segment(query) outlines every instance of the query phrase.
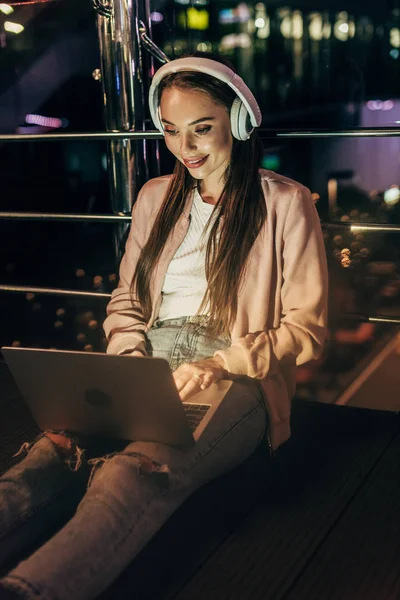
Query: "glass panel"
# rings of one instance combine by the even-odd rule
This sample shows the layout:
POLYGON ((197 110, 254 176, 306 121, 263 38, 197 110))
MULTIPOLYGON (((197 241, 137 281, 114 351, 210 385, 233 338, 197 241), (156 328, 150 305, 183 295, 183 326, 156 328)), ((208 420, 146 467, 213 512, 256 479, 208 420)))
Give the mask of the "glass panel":
POLYGON ((2 293, 1 303, 2 309, 7 312, 8 318, 1 317, 1 346, 10 346, 95 351, 101 352, 105 351, 106 343, 101 325, 104 319, 106 304, 105 299, 80 299, 30 294, 2 293))
POLYGON ((322 220, 342 223, 363 222, 400 225, 400 181, 399 166, 400 154, 400 137, 372 137, 305 139, 287 139, 271 140, 261 135, 265 150, 262 167, 279 172, 305 184, 315 193, 319 212, 322 220))
MULTIPOLYGON (((111 292, 116 284, 116 263, 114 243, 114 227, 113 223, 8 220, 0 219, 0 283, 9 285, 55 287, 94 292, 111 292)), ((1 211, 81 214, 111 214, 109 198, 108 171, 105 142, 60 142, 20 143, 4 144, 0 149, 0 175, 4 192, 1 197, 1 211)), ((82 299, 4 292, 0 292, 1 312, 0 345, 20 344, 24 346, 51 347, 77 349, 104 349, 101 324, 104 319, 106 299, 82 299)))
MULTIPOLYGON (((352 403, 353 394, 350 394, 350 385, 369 372, 373 373, 383 361, 396 354, 396 338, 399 327, 391 324, 367 322, 356 315, 384 315, 398 319, 400 315, 400 277, 399 234, 389 233, 378 234, 374 232, 362 233, 346 230, 339 232, 325 229, 324 233, 325 237, 329 269, 330 298, 329 307, 329 335, 323 356, 319 360, 300 367, 297 372, 299 396, 317 401, 333 403, 348 395, 345 403, 352 403)), ((398 409, 397 389, 388 384, 385 395, 372 397, 367 394, 371 408, 398 409)), ((356 401, 356 405, 369 406, 362 398, 356 401)))

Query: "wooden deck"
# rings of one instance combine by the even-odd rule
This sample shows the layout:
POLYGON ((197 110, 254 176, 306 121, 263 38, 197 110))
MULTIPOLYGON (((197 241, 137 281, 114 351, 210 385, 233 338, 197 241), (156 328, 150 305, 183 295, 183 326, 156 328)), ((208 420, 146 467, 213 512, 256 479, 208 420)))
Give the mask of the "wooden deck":
MULTIPOLYGON (((181 507, 134 562, 100 599, 173 600, 400 600, 400 421, 397 413, 298 401, 293 406, 293 435, 272 460, 262 448, 250 460, 230 474, 204 487, 181 507)), ((4 365, 0 364, 0 471, 11 464, 11 456, 24 440, 33 438, 36 429, 4 365)))

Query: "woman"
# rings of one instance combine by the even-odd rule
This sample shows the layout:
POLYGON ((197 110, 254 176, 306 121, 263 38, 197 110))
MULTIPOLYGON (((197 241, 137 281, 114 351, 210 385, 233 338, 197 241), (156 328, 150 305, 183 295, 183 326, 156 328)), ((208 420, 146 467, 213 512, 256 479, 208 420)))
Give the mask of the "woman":
MULTIPOLYGON (((150 108, 155 125, 164 133, 167 146, 177 160, 173 175, 154 179, 144 185, 132 211, 132 224, 120 270, 120 282, 110 301, 104 326, 109 342, 108 353, 159 356, 169 360, 180 396, 185 401, 197 393, 223 394, 223 402, 194 447, 189 451, 149 442, 131 442, 124 450, 94 460, 88 488, 74 516, 58 533, 0 581, 3 597, 92 599, 121 572, 173 512, 196 488, 243 462, 266 437, 272 452, 289 437, 290 401, 294 391, 296 365, 320 356, 326 329, 327 273, 319 220, 309 191, 298 183, 271 172, 260 170, 261 148, 254 129, 262 120, 251 90, 225 65, 204 55, 170 62, 156 73, 150 93, 150 108)), ((0 514, 6 514, 7 535, 0 542, 17 548, 37 534, 37 515, 49 515, 49 497, 59 497, 70 479, 78 498, 90 469, 69 470, 64 460, 80 449, 69 437, 49 432, 34 444, 26 458, 1 481, 0 514), (4 500, 12 482, 20 496, 4 500), (37 484, 37 473, 49 473, 52 469, 53 477, 37 484), (30 478, 34 478, 35 494, 28 497, 30 478), (21 524, 20 512, 32 515, 21 524)))

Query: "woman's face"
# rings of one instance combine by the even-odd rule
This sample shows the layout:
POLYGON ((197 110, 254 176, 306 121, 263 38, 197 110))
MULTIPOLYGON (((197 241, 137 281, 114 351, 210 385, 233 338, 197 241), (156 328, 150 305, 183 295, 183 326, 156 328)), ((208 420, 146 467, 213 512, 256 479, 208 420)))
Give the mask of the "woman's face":
POLYGON ((194 178, 202 181, 202 190, 219 194, 224 184, 223 176, 231 156, 233 140, 231 134, 229 114, 226 108, 218 104, 206 93, 193 90, 183 90, 176 88, 168 88, 162 92, 160 107, 161 118, 164 128, 166 145, 173 155, 184 164, 194 178))

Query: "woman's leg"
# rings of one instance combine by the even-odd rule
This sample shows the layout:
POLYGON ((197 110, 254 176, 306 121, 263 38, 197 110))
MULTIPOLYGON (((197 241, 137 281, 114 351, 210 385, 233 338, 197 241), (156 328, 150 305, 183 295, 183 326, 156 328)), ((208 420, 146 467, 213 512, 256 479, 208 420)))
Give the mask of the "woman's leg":
POLYGON ((69 454, 66 449, 58 448, 45 434, 27 450, 27 456, 0 477, 0 568, 11 561, 18 554, 41 536, 60 524, 73 514, 85 491, 85 478, 84 469, 76 470, 76 448, 71 446, 69 454), (72 461, 68 464, 66 460, 70 454, 72 461))
POLYGON ((153 443, 133 442, 122 452, 101 460, 89 488, 74 517, 51 539, 28 559, 20 564, 0 582, 5 588, 20 593, 22 598, 48 600, 89 600, 95 597, 113 581, 146 544, 184 500, 204 483, 235 467, 252 454, 266 431, 266 415, 262 394, 257 384, 245 380, 232 383, 219 409, 195 447, 189 452, 184 453, 167 446, 153 443))

